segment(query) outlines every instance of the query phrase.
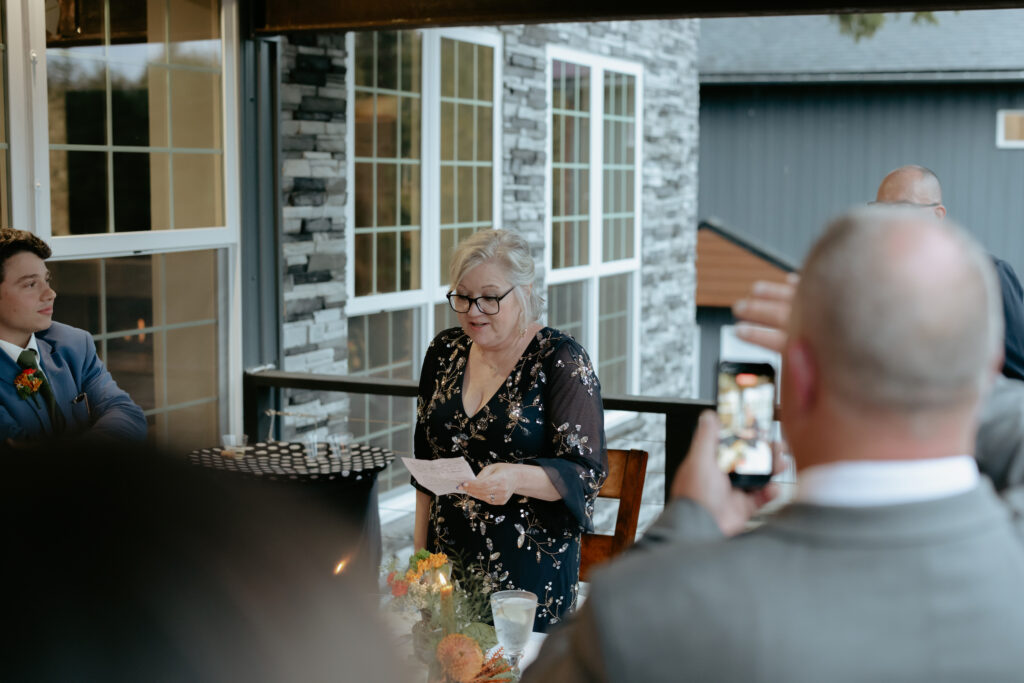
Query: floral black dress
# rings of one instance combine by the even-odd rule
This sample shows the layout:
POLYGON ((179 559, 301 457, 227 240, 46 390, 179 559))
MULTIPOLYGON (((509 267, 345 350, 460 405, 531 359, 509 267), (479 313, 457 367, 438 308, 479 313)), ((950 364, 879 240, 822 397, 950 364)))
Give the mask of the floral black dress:
MULTIPOLYGON (((572 337, 551 328, 543 328, 534 337, 503 385, 473 417, 466 414, 462 400, 463 379, 472 342, 460 327, 443 331, 428 347, 421 374, 415 436, 415 457, 425 459, 464 456, 476 473, 491 463, 506 462, 543 467, 562 498, 551 502, 514 494, 505 505, 491 505, 462 493, 434 497, 429 519, 428 548, 458 557, 479 573, 491 590, 522 589, 536 593, 539 604, 533 629, 542 633, 573 611, 577 597, 581 533, 592 530, 593 502, 606 475, 607 465, 600 386, 587 353, 572 337)), ((427 493, 416 481, 412 484, 427 493)))

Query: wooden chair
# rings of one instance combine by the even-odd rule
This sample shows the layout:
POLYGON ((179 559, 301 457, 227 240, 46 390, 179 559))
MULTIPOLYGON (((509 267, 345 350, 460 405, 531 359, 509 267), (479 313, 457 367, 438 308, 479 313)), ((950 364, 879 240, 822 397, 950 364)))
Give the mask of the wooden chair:
POLYGON ((597 497, 620 499, 614 536, 584 532, 581 543, 580 581, 587 581, 591 567, 607 560, 620 553, 633 543, 636 533, 645 478, 648 454, 645 450, 608 450, 608 475, 597 497))

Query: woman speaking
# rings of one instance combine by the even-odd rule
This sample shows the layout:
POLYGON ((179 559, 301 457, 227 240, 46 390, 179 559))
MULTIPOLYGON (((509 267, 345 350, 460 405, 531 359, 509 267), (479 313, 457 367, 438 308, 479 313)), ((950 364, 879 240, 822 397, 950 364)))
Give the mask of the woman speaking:
POLYGON ((581 533, 592 529, 593 501, 605 478, 607 465, 600 386, 587 353, 572 337, 538 323, 543 301, 534 289, 534 265, 527 242, 516 233, 499 230, 478 231, 458 246, 452 260, 449 302, 461 325, 440 333, 428 347, 420 379, 414 451, 417 459, 465 457, 477 476, 454 494, 435 496, 412 480, 418 490, 414 545, 460 558, 468 570, 480 574, 492 591, 522 588, 539 596, 534 629, 542 632, 572 611, 577 597, 581 533))

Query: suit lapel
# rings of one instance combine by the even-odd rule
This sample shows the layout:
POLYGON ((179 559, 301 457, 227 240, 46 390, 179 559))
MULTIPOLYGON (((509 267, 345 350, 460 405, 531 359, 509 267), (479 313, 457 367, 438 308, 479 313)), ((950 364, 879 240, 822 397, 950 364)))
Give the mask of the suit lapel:
MULTIPOLYGON (((39 353, 39 359, 40 365, 53 391, 57 408, 65 418, 65 425, 71 426, 70 402, 78 394, 74 379, 63 358, 56 351, 55 345, 36 336, 36 340, 39 353)), ((49 417, 47 413, 47 423, 49 423, 49 417)), ((45 405, 43 413, 46 414, 45 405)))
POLYGON ((9 412, 20 422, 30 420, 33 415, 38 423, 38 429, 34 429, 32 425, 23 424, 26 434, 47 434, 51 432, 50 419, 44 402, 41 396, 34 398, 22 399, 14 385, 14 380, 23 369, 5 352, 0 351, 0 391, 4 398, 4 404, 9 406, 9 412))

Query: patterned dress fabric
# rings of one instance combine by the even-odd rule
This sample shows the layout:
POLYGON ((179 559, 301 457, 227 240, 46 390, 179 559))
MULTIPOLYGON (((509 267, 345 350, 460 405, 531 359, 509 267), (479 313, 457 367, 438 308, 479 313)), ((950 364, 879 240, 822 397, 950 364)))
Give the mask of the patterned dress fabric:
POLYGON ((491 590, 524 589, 539 595, 534 631, 543 632, 573 611, 577 597, 581 533, 592 530, 593 503, 606 475, 607 465, 600 386, 587 353, 572 337, 551 328, 543 328, 534 337, 503 385, 473 416, 467 415, 462 402, 463 381, 472 341, 460 328, 452 328, 435 337, 426 354, 420 380, 414 453, 421 460, 464 456, 475 473, 493 463, 514 463, 543 467, 562 498, 551 502, 514 494, 505 505, 492 505, 462 493, 434 497, 429 519, 428 548, 457 558, 482 576, 491 590))

